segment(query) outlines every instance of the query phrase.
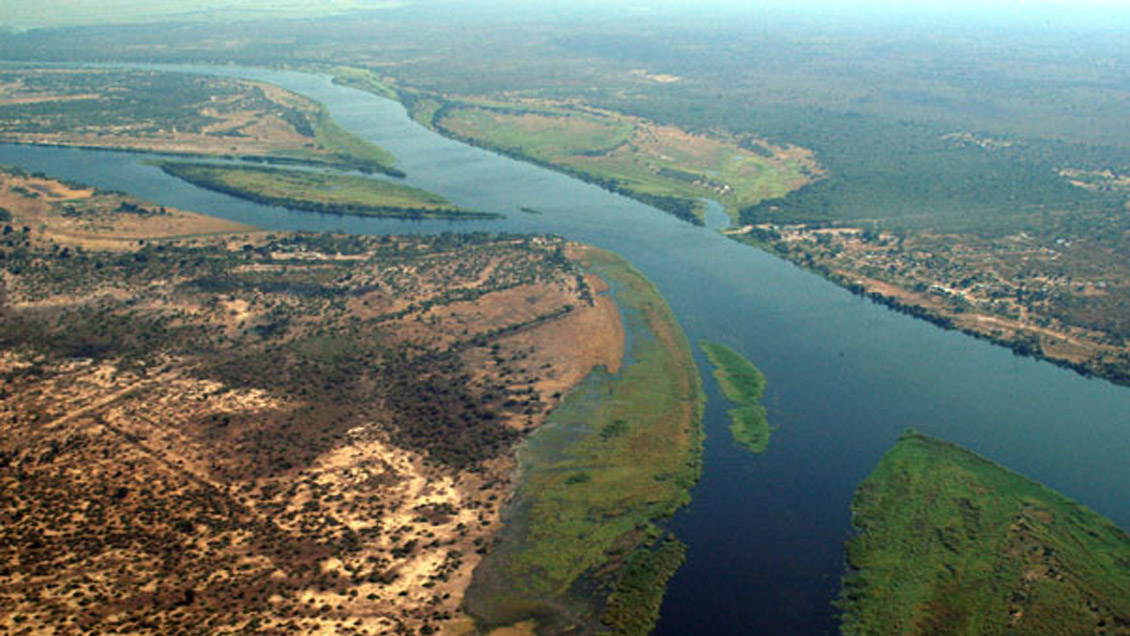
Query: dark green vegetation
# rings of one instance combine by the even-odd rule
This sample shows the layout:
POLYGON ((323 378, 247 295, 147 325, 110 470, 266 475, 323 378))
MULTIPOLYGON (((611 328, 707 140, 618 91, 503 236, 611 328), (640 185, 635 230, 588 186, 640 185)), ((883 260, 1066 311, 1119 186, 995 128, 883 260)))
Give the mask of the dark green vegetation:
POLYGON ((799 110, 791 122, 778 114, 773 124, 798 143, 813 143, 831 177, 777 200, 743 208, 741 219, 744 224, 791 223, 877 228, 907 232, 926 230, 996 236, 1043 226, 1062 218, 1100 218, 1117 212, 1126 197, 1076 188, 1056 172, 1064 166, 1101 166, 1126 159, 1113 149, 1095 150, 1056 142, 1001 139, 964 134, 929 124, 893 123, 874 116, 827 116, 815 121, 799 110))
POLYGON ((371 178, 312 171, 184 162, 161 161, 157 163, 163 171, 200 187, 260 203, 322 213, 405 218, 493 218, 498 215, 461 210, 451 205, 446 199, 419 189, 371 178))
POLYGON ((700 473, 702 392, 689 347, 668 307, 651 284, 624 261, 596 251, 588 257, 589 266, 614 286, 616 300, 633 332, 629 363, 615 375, 597 372, 569 395, 519 453, 523 477, 496 550, 480 566, 465 601, 469 613, 486 626, 508 625, 531 619, 537 620, 540 633, 561 633, 576 629, 599 632, 602 618, 621 634, 643 634, 651 629, 666 582, 681 558, 681 546, 666 541, 650 552, 662 534, 655 524, 689 501, 689 490, 700 473), (602 612, 605 597, 615 600, 602 612))
POLYGON ((714 367, 714 376, 727 399, 740 406, 728 412, 732 422, 730 428, 734 441, 756 453, 765 452, 768 447, 771 431, 766 411, 760 403, 765 390, 765 379, 762 373, 742 355, 724 345, 703 341, 698 344, 714 367))
POLYGON ((908 431, 859 487, 852 506, 857 535, 847 543, 847 559, 852 571, 845 576, 841 598, 844 634, 1026 634, 1124 634, 1130 631, 1130 538, 1109 521, 1061 495, 959 447, 908 431))
POLYGON ((608 601, 603 620, 613 634, 627 636, 647 636, 652 630, 660 617, 660 609, 666 584, 684 561, 686 548, 682 543, 672 537, 668 537, 654 550, 643 548, 633 551, 608 601))

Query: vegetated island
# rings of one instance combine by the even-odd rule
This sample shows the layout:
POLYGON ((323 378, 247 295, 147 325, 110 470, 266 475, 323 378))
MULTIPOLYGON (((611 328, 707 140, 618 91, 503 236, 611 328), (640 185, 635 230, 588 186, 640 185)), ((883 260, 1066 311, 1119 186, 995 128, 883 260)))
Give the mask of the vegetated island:
POLYGON ((822 172, 811 152, 801 147, 775 145, 751 135, 737 136, 696 134, 671 126, 655 124, 642 118, 576 103, 539 99, 498 99, 444 96, 399 87, 397 95, 418 122, 452 138, 565 173, 651 205, 683 220, 702 225, 705 212, 704 198, 718 200, 736 224, 740 210, 763 200, 782 196, 816 179, 822 172))
POLYGON ((722 344, 701 341, 699 345, 714 367, 713 374, 726 398, 739 406, 728 411, 731 420, 730 431, 735 442, 755 453, 764 453, 768 448, 771 430, 766 411, 760 402, 763 396, 766 382, 763 374, 747 359, 739 353, 722 344))
POLYGON ((424 219, 475 219, 498 218, 497 214, 463 210, 441 197, 423 190, 373 178, 296 169, 169 161, 152 162, 165 172, 199 187, 259 203, 328 214, 424 219))
POLYGON ((844 577, 840 603, 844 612, 842 630, 848 636, 899 634, 913 635, 1000 634, 1126 634, 1130 629, 1130 537, 1105 518, 1055 492, 958 446, 911 431, 904 434, 857 490, 852 506, 856 534, 847 544, 848 573, 844 577))
POLYGON ((331 167, 403 177, 404 173, 395 167, 395 158, 383 148, 352 135, 338 125, 323 106, 279 87, 261 82, 170 72, 102 69, 40 68, 0 69, 0 140, 14 143, 69 146, 196 156, 221 156, 274 164, 294 164, 331 167))
POLYGON ((0 631, 110 633, 456 633, 468 624, 460 605, 476 564, 492 550, 515 474, 514 446, 596 367, 616 368, 623 356, 624 338, 619 310, 596 276, 583 271, 568 243, 554 238, 488 234, 382 237, 270 233, 23 171, 3 168, 0 177, 0 602, 0 631))
POLYGON ((655 524, 689 501, 689 491, 701 472, 703 392, 689 346, 675 318, 655 287, 625 261, 609 253, 587 247, 576 255, 587 269, 611 282, 628 327, 634 334, 627 364, 596 371, 561 403, 546 423, 518 452, 522 477, 497 546, 477 570, 467 594, 466 610, 485 628, 510 627, 519 633, 560 634, 606 633, 643 636, 653 629, 667 582, 682 562, 684 547, 655 524))

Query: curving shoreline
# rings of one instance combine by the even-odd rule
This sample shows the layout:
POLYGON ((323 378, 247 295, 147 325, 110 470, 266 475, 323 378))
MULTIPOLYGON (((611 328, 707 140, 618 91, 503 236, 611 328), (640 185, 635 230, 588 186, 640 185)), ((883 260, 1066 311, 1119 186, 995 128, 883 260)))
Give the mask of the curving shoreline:
POLYGON ((486 628, 512 627, 535 620, 539 633, 594 633, 610 628, 619 634, 647 635, 656 622, 666 584, 682 560, 682 545, 657 525, 687 503, 701 471, 703 390, 689 344, 670 309, 652 283, 619 256, 592 247, 576 247, 574 253, 585 268, 608 281, 632 336, 628 362, 614 375, 599 369, 569 395, 518 452, 521 476, 497 546, 477 570, 464 602, 468 613, 486 628))

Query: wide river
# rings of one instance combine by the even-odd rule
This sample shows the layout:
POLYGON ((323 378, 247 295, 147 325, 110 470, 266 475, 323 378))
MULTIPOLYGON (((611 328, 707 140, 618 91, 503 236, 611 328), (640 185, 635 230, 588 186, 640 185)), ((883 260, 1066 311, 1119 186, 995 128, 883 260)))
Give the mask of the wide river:
MULTIPOLYGON (((379 220, 309 214, 252 204, 190 186, 141 163, 144 155, 0 145, 0 162, 133 194, 148 200, 273 229, 379 233, 497 230, 556 234, 610 249, 628 258, 660 287, 693 343, 703 338, 728 344, 750 358, 768 377, 766 405, 776 430, 768 453, 757 457, 734 446, 726 429, 726 405, 709 374, 704 374, 709 399, 704 473, 692 501, 669 525, 689 547, 687 562, 671 583, 657 634, 835 634, 834 600, 843 566, 842 545, 850 531, 850 502, 854 489, 907 426, 963 445, 1077 499, 1130 529, 1130 390, 1012 354, 1008 350, 904 316, 853 295, 778 258, 727 239, 712 229, 690 226, 656 210, 560 174, 448 140, 412 122, 398 103, 332 83, 325 77, 297 73, 227 68, 196 68, 202 71, 267 80, 324 103, 343 127, 394 152, 409 184, 440 193, 462 207, 505 213, 505 220, 465 222, 379 220)), ((726 221, 716 208, 710 220, 715 227, 726 221)))

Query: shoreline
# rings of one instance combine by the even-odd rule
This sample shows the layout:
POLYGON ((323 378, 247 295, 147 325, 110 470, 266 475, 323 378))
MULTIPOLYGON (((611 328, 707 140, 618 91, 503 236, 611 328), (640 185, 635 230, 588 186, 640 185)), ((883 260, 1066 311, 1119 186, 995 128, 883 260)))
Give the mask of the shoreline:
POLYGON ((1060 343, 1072 341, 1069 334, 1044 328, 1035 330, 1018 325, 1014 327, 1014 335, 1010 338, 979 330, 960 320, 960 316, 976 316, 982 324, 998 318, 988 312, 948 312, 924 303, 916 303, 882 291, 882 287, 890 287, 898 290, 908 297, 913 297, 916 293, 893 284, 876 281, 847 272, 832 269, 826 264, 816 260, 803 260, 779 249, 772 243, 743 239, 744 235, 725 233, 728 237, 737 242, 766 252, 818 276, 855 295, 898 312, 929 323, 948 331, 954 331, 1010 350, 1016 355, 1042 361, 1073 371, 1086 378, 1101 379, 1120 386, 1130 386, 1130 366, 1121 369, 1115 364, 1093 359, 1079 361, 1047 354, 1038 334, 1051 335, 1060 343))
POLYGON ((621 257, 597 248, 574 248, 587 270, 598 274, 611 285, 622 316, 632 330, 646 329, 653 338, 630 338, 630 360, 615 376, 599 368, 567 396, 541 428, 517 449, 519 475, 497 548, 476 571, 464 605, 482 629, 510 629, 535 620, 542 633, 594 633, 610 625, 646 625, 647 630, 623 632, 646 634, 658 619, 658 609, 669 578, 681 560, 681 545, 657 524, 689 502, 691 489, 701 473, 703 388, 686 336, 654 286, 621 257), (658 568, 639 567, 649 563, 660 563, 658 568))

